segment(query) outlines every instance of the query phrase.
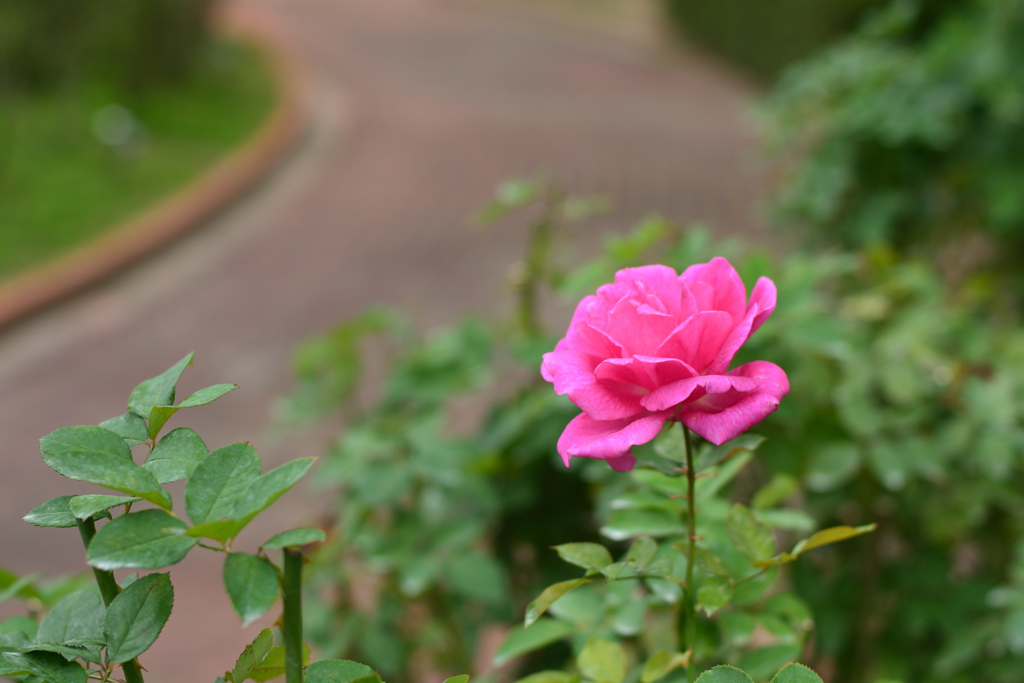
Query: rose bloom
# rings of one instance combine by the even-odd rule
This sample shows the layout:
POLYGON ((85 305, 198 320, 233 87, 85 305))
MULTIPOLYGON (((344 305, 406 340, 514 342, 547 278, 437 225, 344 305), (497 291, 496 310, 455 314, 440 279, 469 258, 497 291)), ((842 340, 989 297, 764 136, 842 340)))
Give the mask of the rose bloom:
POLYGON ((668 266, 654 265, 618 271, 613 284, 604 285, 579 303, 565 337, 543 359, 541 373, 558 394, 567 395, 583 412, 569 423, 558 442, 558 451, 567 467, 572 457, 604 459, 616 471, 628 471, 636 464, 630 446, 650 442, 668 421, 680 421, 703 438, 717 445, 732 439, 776 410, 789 389, 786 373, 772 362, 756 361, 728 370, 734 354, 771 314, 776 307, 776 287, 769 278, 759 278, 748 303, 745 286, 728 260, 717 256, 708 263, 689 266, 681 276, 668 266))

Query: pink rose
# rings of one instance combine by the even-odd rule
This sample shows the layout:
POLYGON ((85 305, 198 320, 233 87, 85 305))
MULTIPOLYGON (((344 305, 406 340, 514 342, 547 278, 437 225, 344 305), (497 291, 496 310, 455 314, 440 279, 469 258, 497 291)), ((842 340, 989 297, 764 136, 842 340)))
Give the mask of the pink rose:
POLYGON ((541 371, 544 379, 553 383, 557 394, 565 394, 584 411, 569 423, 558 442, 558 451, 567 467, 572 457, 603 458, 616 471, 629 471, 635 463, 630 447, 653 440, 667 420, 682 421, 688 428, 717 446, 735 437, 774 412, 790 389, 786 373, 772 362, 756 361, 728 370, 734 354, 774 311, 777 291, 771 279, 760 277, 747 303, 745 287, 730 262, 718 256, 706 264, 692 265, 680 276, 670 267, 656 265, 620 270, 613 284, 605 285, 579 303, 565 337, 544 357, 541 371))

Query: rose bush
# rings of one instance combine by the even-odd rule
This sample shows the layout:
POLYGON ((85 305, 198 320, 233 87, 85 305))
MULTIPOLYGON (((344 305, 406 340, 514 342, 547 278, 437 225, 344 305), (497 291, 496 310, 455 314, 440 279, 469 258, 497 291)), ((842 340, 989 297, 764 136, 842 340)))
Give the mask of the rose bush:
POLYGON ((734 354, 776 309, 776 287, 769 278, 759 278, 748 303, 745 286, 728 260, 717 256, 708 263, 691 265, 680 276, 671 267, 655 265, 619 270, 613 284, 605 285, 579 303, 565 337, 544 357, 541 371, 544 379, 553 383, 556 393, 565 394, 584 411, 569 423, 558 442, 558 451, 567 467, 572 457, 604 459, 617 471, 631 470, 635 463, 630 446, 651 442, 667 421, 682 421, 688 428, 717 446, 731 439, 774 412, 790 389, 786 373, 773 363, 758 360, 728 370, 734 354))

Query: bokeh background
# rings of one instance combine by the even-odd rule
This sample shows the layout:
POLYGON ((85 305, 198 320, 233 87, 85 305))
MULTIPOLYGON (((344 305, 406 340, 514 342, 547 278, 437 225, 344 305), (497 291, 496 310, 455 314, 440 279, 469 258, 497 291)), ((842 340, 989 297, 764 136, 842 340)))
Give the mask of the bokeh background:
MULTIPOLYGON (((805 517, 778 535, 833 524, 880 524, 865 541, 824 550, 786 576, 814 628, 781 627, 766 619, 709 636, 746 647, 748 668, 800 656, 829 682, 1024 680, 1024 336, 1019 322, 1024 292, 1024 7, 1022 0, 328 0, 0 0, 0 289, 106 234, 190 184, 259 131, 288 92, 300 103, 303 134, 258 182, 165 247, 0 328, 0 566, 16 574, 66 575, 85 568, 75 530, 36 529, 20 520, 27 511, 54 495, 81 492, 38 458, 38 438, 66 424, 95 424, 122 412, 132 387, 195 350, 184 387, 236 381, 240 389, 188 419, 212 447, 249 439, 270 464, 309 454, 322 457, 313 479, 239 540, 249 544, 301 522, 330 529, 330 540, 311 566, 310 642, 323 655, 355 658, 380 668, 390 683, 429 681, 452 671, 514 681, 516 664, 493 670, 489 656, 538 588, 562 577, 549 545, 598 537, 611 521, 616 482, 592 467, 565 472, 554 454, 554 440, 572 411, 535 377, 540 356, 561 335, 575 300, 620 267, 647 262, 686 263, 725 253, 749 282, 767 272, 780 284, 779 310, 748 351, 787 369, 794 391, 759 431, 769 437, 751 474, 729 491, 738 500, 766 482, 784 481, 782 502, 805 517), (468 517, 479 523, 456 534, 448 522, 468 517)), ((156 680, 213 680, 268 620, 242 630, 220 585, 220 559, 194 553, 172 571, 178 599, 164 636, 142 662, 156 680)), ((519 667, 560 666, 570 650, 563 645, 519 667)), ((4 619, 25 609, 14 595, 0 609, 4 619)), ((641 632, 609 626, 625 642, 641 632)))

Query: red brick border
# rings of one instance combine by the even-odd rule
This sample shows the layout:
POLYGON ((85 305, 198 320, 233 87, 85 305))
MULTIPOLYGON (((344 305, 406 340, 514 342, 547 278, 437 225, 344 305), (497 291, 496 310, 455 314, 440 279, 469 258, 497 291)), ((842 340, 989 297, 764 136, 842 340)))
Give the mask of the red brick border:
POLYGON ((273 111, 257 132, 186 186, 140 214, 132 217, 72 251, 0 283, 0 328, 99 282, 195 228, 235 200, 277 166, 300 140, 308 122, 301 98, 299 73, 296 66, 272 41, 257 23, 237 17, 229 21, 230 28, 252 39, 266 56, 278 85, 279 99, 273 111))

